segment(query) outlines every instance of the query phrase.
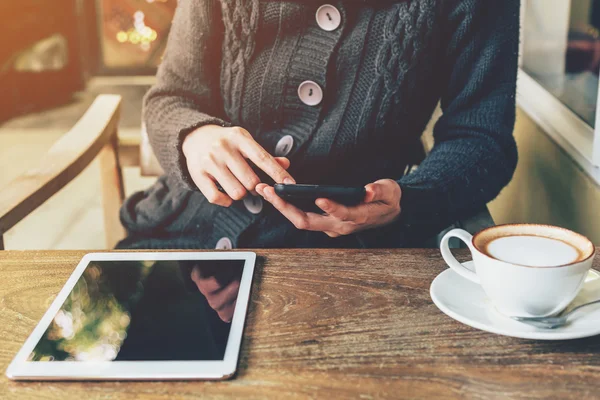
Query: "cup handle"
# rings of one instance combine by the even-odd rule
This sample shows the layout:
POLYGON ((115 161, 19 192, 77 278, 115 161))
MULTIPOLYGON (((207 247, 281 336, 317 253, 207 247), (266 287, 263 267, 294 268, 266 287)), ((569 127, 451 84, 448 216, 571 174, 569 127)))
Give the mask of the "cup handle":
POLYGON ((441 241, 440 246, 441 253, 444 260, 450 268, 463 277, 480 285, 480 280, 476 274, 463 266, 460 262, 458 262, 450 250, 449 243, 450 238, 455 237, 466 243, 472 255, 474 251, 471 241, 472 241, 472 235, 466 231, 461 229, 453 229, 444 235, 441 241))

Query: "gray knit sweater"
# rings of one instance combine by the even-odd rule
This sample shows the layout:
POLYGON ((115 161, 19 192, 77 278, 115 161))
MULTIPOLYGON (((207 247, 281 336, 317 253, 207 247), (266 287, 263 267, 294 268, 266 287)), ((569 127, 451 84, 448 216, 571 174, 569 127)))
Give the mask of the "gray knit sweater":
POLYGON ((167 174, 151 188, 128 199, 122 211, 122 220, 131 235, 121 247, 215 248, 218 239, 227 238, 237 247, 395 247, 408 245, 468 215, 494 198, 512 177, 518 156, 512 134, 514 124, 519 22, 519 0, 337 0, 330 2, 341 13, 341 25, 333 31, 322 30, 314 16, 321 3, 314 1, 220 0, 180 0, 157 82, 145 98, 144 118, 154 151, 167 174), (260 214, 251 214, 241 201, 228 208, 211 205, 192 183, 181 148, 185 135, 205 124, 245 127, 264 148, 273 153, 280 138, 290 134, 294 140, 290 172, 298 182, 361 185, 383 178, 397 179, 402 189, 401 219, 389 226, 334 240, 319 232, 299 232, 275 210, 265 204, 260 214), (418 151, 420 137, 439 100, 444 113, 434 130, 435 147, 413 174, 403 174, 418 151), (304 104, 298 96, 298 86, 308 79, 323 89, 323 100, 316 106, 304 104))

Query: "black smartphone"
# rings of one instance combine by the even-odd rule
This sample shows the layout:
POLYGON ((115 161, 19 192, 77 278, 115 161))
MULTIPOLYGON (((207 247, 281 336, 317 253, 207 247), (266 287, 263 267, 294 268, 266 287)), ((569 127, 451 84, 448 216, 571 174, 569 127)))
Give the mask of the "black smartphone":
POLYGON ((348 187, 321 185, 287 184, 275 184, 274 188, 277 195, 289 203, 294 205, 304 211, 322 213, 324 212, 316 206, 315 201, 320 198, 325 198, 346 206, 355 206, 364 201, 366 191, 364 187, 348 187))

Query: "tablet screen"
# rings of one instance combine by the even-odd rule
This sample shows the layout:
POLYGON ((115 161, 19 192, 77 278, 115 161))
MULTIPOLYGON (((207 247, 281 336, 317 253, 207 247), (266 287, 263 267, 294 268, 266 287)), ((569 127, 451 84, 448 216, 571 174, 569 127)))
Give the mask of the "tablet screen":
POLYGON ((200 260, 196 261, 94 261, 90 262, 27 360, 52 362, 67 361, 184 361, 223 360, 245 260, 200 260))

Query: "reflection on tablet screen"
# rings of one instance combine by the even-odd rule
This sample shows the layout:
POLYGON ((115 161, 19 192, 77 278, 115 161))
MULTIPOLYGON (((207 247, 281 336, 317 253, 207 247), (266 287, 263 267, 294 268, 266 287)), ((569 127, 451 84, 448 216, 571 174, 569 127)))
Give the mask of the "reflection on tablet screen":
POLYGON ((29 357, 29 361, 104 361, 223 360, 244 265, 244 260, 202 260, 198 261, 94 261, 89 264, 29 357))

